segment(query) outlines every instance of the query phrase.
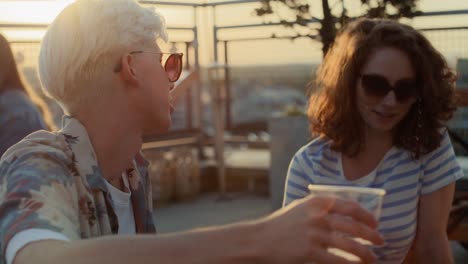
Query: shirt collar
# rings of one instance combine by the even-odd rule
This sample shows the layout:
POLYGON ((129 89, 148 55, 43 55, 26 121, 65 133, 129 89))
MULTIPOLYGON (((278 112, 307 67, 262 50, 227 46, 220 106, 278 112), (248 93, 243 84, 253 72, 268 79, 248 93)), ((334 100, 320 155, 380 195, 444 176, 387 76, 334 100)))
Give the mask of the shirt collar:
POLYGON ((73 157, 76 169, 82 179, 86 181, 88 186, 92 189, 100 189, 107 192, 107 188, 101 171, 98 165, 97 158, 93 147, 86 129, 78 119, 65 115, 62 120, 62 128, 59 132, 64 135, 65 139, 73 153, 73 157))

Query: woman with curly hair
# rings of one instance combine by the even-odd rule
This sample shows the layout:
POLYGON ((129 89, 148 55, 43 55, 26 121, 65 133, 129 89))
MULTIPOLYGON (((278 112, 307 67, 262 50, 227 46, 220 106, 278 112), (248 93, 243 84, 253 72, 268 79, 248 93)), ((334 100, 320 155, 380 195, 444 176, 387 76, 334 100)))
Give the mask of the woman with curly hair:
POLYGON ((453 263, 446 232, 446 227, 454 191, 454 182, 463 176, 452 147, 446 127, 448 121, 456 109, 456 98, 454 88, 455 77, 443 57, 421 33, 409 26, 393 21, 381 19, 360 19, 349 24, 341 32, 319 68, 316 81, 309 100, 308 114, 311 133, 318 136, 298 151, 291 162, 286 182, 284 205, 308 195, 308 184, 325 185, 340 185, 382 188, 386 190, 378 229, 385 239, 385 246, 373 249, 379 263, 401 263, 405 261, 420 263, 453 263))
POLYGON ((22 81, 16 65, 10 45, 6 38, 0 35, 0 128, 0 157, 11 146, 16 143, 29 134, 35 131, 43 129, 50 129, 54 128, 48 109, 36 93, 22 81))

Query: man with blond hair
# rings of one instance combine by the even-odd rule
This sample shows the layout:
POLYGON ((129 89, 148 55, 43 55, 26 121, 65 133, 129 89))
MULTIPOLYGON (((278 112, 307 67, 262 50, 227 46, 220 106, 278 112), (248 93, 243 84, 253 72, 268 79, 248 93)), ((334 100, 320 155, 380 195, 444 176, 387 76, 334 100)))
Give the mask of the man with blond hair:
POLYGON ((312 262, 327 263, 349 263, 327 252, 328 247, 340 248, 356 255, 368 263, 376 259, 368 249, 350 237, 360 237, 378 244, 382 243, 382 238, 375 230, 377 223, 369 213, 354 203, 330 198, 305 198, 265 218, 254 221, 167 235, 156 235, 152 217, 151 195, 146 162, 139 153, 144 136, 167 132, 170 126, 172 109, 170 92, 182 69, 182 53, 167 54, 162 52, 157 44, 158 39, 167 40, 164 18, 130 0, 78 0, 63 10, 50 26, 43 40, 39 57, 40 76, 45 92, 60 103, 66 113, 61 130, 53 133, 42 131, 31 134, 7 151, 0 162, 0 264, 47 263, 192 263, 298 263, 312 262))

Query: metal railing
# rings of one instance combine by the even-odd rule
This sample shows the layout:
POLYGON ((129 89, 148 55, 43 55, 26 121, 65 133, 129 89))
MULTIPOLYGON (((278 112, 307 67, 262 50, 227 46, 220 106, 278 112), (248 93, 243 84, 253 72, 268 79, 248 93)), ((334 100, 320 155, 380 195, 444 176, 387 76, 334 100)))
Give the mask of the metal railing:
MULTIPOLYGON (((180 39, 171 41, 170 45, 176 47, 184 52, 184 70, 190 72, 191 75, 197 75, 189 80, 193 83, 184 85, 185 90, 179 94, 179 105, 174 114, 174 124, 171 129, 171 133, 181 135, 192 134, 192 135, 201 133, 201 104, 200 91, 201 87, 199 66, 198 29, 196 22, 196 13, 194 8, 194 21, 193 26, 185 27, 168 27, 167 31, 182 31, 191 32, 192 39, 180 39), (192 86, 187 89, 186 86, 192 86)), ((41 91, 37 71, 37 63, 40 45, 40 40, 35 39, 31 40, 10 41, 18 66, 29 85, 33 87, 43 99, 48 101, 54 116, 54 120, 56 124, 60 124, 62 112, 59 106, 52 100, 47 99, 41 91)), ((49 24, 27 23, 0 23, 0 30, 26 30, 30 29, 37 30, 46 30, 49 24)), ((147 140, 158 140, 158 137, 152 137, 147 140)), ((164 3, 170 5, 179 5, 176 3, 164 3)), ((140 1, 143 2, 153 2, 151 1, 140 1)), ((166 139, 164 135, 161 139, 166 139)))
MULTIPOLYGON (((222 39, 218 37, 221 31, 235 29, 258 28, 270 28, 280 26, 284 24, 279 22, 249 24, 217 26, 217 13, 215 7, 220 4, 213 3, 213 8, 213 52, 214 64, 220 64, 220 57, 223 58, 223 62, 226 66, 225 71, 226 80, 223 86, 225 97, 225 126, 227 130, 236 129, 232 121, 231 111, 232 105, 232 83, 230 79, 231 74, 229 64, 229 44, 236 42, 244 42, 264 40, 282 40, 289 39, 306 38, 319 41, 319 37, 316 35, 305 34, 301 35, 280 35, 272 34, 269 36, 265 36, 226 38, 222 39), (220 45, 224 49, 220 54, 220 45)), ((459 57, 468 57, 468 26, 460 27, 419 28, 428 38, 438 50, 450 50, 459 57)), ((453 15, 468 15, 468 10, 453 10, 451 11, 443 11, 425 12, 418 15, 416 17, 448 16, 453 15)), ((236 5, 246 3, 258 2, 256 1, 230 1, 222 3, 225 5, 236 5)), ((312 19, 307 23, 319 23, 320 21, 316 19, 312 19)))
MULTIPOLYGON (((219 25, 219 6, 239 5, 259 2, 255 0, 239 0, 231 1, 204 3, 196 3, 165 1, 138 1, 143 4, 174 7, 191 8, 194 14, 193 26, 183 27, 169 27, 168 30, 179 31, 179 30, 192 32, 193 38, 175 41, 176 45, 182 45, 186 54, 192 54, 188 56, 184 56, 186 69, 199 71, 199 42, 204 41, 199 38, 199 27, 197 19, 197 10, 204 8, 211 8, 213 12, 213 23, 212 28, 213 38, 205 41, 212 41, 212 62, 208 68, 210 91, 213 106, 218 110, 214 112, 213 122, 217 133, 211 138, 202 138, 203 130, 201 122, 202 113, 200 100, 201 88, 200 77, 194 79, 194 89, 188 89, 184 96, 181 116, 185 118, 185 124, 172 130, 170 134, 159 137, 146 138, 144 148, 164 148, 174 146, 203 144, 207 142, 215 146, 220 185, 220 194, 225 192, 225 186, 223 158, 225 140, 224 135, 225 130, 233 130, 235 126, 232 121, 232 75, 230 67, 230 44, 234 43, 264 40, 279 40, 301 38, 317 39, 315 35, 276 35, 232 38, 228 37, 220 38, 220 33, 234 29, 263 28, 273 28, 282 25, 281 23, 262 23, 223 25, 219 25)), ((455 51, 460 57, 468 57, 468 26, 464 27, 426 28, 420 28, 424 33, 438 49, 447 49, 455 51)), ((23 60, 24 66, 31 68, 32 66, 25 62, 25 58, 37 58, 39 42, 30 42, 25 41, 11 43, 19 61, 23 60)), ((41 24, 0 24, 0 29, 44 29, 49 25, 41 24)), ((468 15, 468 10, 456 10, 454 11, 428 12, 419 15, 423 17, 450 15, 468 15)), ((29 79, 37 78, 31 72, 29 79)), ((318 23, 318 20, 312 20, 308 23, 318 23)))

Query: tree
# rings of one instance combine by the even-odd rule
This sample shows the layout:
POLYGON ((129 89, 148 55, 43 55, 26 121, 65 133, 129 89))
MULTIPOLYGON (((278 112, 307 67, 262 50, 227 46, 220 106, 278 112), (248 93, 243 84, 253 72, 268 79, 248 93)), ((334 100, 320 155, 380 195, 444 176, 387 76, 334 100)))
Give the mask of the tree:
POLYGON ((313 16, 310 11, 312 7, 311 0, 260 0, 261 6, 255 9, 257 16, 268 16, 279 12, 273 7, 285 6, 294 12, 296 19, 292 21, 280 18, 281 23, 286 26, 292 28, 296 25, 303 27, 309 28, 311 32, 310 37, 321 41, 323 54, 325 55, 332 44, 339 29, 349 21, 360 17, 381 18, 397 19, 405 17, 410 18, 421 14, 422 12, 418 10, 416 5, 419 0, 347 0, 350 1, 359 1, 364 8, 365 12, 357 16, 351 17, 348 14, 348 10, 345 4, 345 0, 336 0, 331 6, 328 0, 321 0, 323 12, 323 18, 320 19, 313 16), (318 30, 314 25, 316 21, 321 25, 318 30), (314 32, 318 31, 318 34, 313 34, 314 32), (275 6, 271 4, 279 3, 275 6))

